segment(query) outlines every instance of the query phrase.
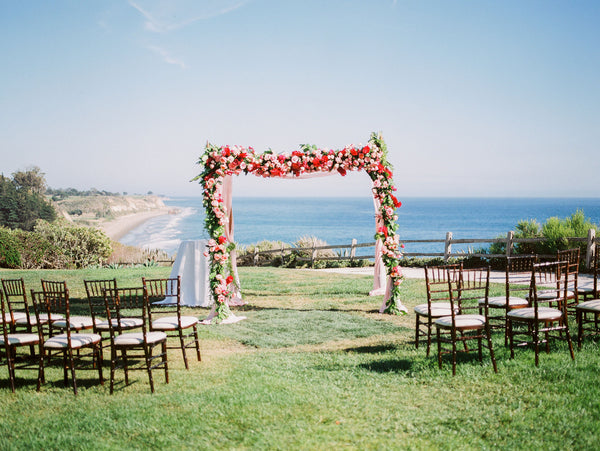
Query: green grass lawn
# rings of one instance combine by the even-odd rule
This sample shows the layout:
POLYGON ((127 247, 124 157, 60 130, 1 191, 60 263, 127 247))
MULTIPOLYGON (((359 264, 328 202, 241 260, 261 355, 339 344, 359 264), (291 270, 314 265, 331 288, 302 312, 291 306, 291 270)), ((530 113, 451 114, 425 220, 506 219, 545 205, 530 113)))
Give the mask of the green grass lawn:
MULTIPOLYGON (((100 387, 93 372, 78 372, 79 396, 62 385, 62 371, 50 367, 40 393, 35 390, 35 372, 19 372, 17 394, 11 394, 5 367, 0 369, 1 449, 342 449, 597 449, 600 436, 600 398, 598 341, 588 340, 572 362, 564 342, 553 344, 551 353, 540 355, 540 366, 536 369, 532 349, 519 349, 512 361, 499 332, 494 340, 499 373, 494 373, 487 353, 482 365, 474 355, 460 358, 455 378, 448 361, 440 371, 435 356, 425 357, 425 348, 414 349, 414 316, 379 315, 381 297, 369 298, 372 277, 272 268, 240 268, 240 276, 247 305, 234 311, 248 318, 236 324, 201 326, 203 362, 192 361, 187 372, 177 351, 170 352, 170 383, 166 385, 160 371, 155 374, 156 394, 150 394, 145 372, 133 372, 131 385, 123 386, 123 372, 118 373, 115 395, 109 395, 108 383, 100 387)), ((0 271, 0 277, 25 277, 28 288, 39 289, 39 278, 68 280, 72 297, 84 307, 83 278, 117 278, 121 286, 141 285, 141 277, 168 277, 170 268, 135 268, 70 271, 0 271)), ((424 280, 406 280, 403 285, 404 301, 408 308, 425 301, 424 280)), ((188 309, 189 313, 205 318, 208 309, 188 309)))

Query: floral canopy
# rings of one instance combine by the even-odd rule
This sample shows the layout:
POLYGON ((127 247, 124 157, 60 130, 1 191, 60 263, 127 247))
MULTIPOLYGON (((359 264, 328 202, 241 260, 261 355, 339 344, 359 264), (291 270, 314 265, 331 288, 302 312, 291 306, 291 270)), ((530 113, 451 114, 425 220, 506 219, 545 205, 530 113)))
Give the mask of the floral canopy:
POLYGON ((240 296, 236 265, 235 246, 233 238, 233 217, 231 209, 231 176, 243 173, 266 177, 285 177, 302 178, 312 175, 346 175, 347 171, 365 171, 372 180, 372 190, 376 213, 376 226, 375 273, 374 288, 370 294, 385 294, 381 313, 401 314, 407 312, 400 300, 400 285, 402 281, 402 273, 399 262, 401 257, 395 210, 402 205, 394 195, 393 174, 391 165, 387 162, 387 148, 381 136, 373 133, 367 146, 348 146, 340 150, 323 150, 310 145, 302 145, 300 150, 282 154, 276 154, 269 150, 261 154, 255 152, 252 147, 228 146, 218 147, 208 143, 198 163, 202 168, 202 172, 194 178, 203 186, 203 203, 206 215, 205 227, 210 237, 207 254, 211 268, 209 278, 210 290, 215 300, 217 322, 231 315, 229 307, 240 296))

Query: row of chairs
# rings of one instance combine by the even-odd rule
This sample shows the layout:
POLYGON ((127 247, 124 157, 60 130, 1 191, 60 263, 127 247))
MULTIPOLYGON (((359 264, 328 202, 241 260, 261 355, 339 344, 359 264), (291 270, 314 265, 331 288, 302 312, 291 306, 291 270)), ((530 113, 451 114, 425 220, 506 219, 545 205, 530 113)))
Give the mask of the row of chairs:
POLYGON ((0 344, 4 349, 11 387, 15 392, 15 368, 38 368, 37 390, 45 380, 45 360, 51 363, 54 357, 60 357, 62 362, 64 381, 67 385, 70 372, 74 393, 77 394, 76 368, 87 366, 97 370, 100 383, 104 382, 102 371, 104 339, 109 338, 111 367, 110 392, 113 393, 116 370, 122 368, 125 373, 125 384, 129 384, 129 369, 147 370, 151 392, 155 392, 152 369, 164 368, 165 382, 168 383, 168 371, 167 348, 181 348, 185 365, 189 369, 186 348, 195 348, 197 359, 201 361, 196 317, 183 315, 181 309, 181 278, 165 279, 142 279, 142 286, 131 288, 118 288, 116 280, 84 280, 89 306, 89 315, 76 311, 77 307, 70 302, 69 292, 66 282, 41 280, 41 291, 31 290, 29 300, 23 279, 3 279, 0 294, 2 313, 0 344), (17 356, 17 349, 29 348, 29 356, 17 356), (178 345, 168 346, 170 336, 176 337, 178 345))
POLYGON ((572 359, 574 355, 569 328, 569 314, 575 314, 578 326, 578 343, 580 348, 584 335, 600 333, 600 293, 598 289, 598 278, 600 267, 600 244, 596 244, 593 264, 594 278, 593 287, 578 287, 579 249, 571 249, 559 252, 553 262, 539 262, 536 255, 508 257, 505 270, 505 293, 501 296, 489 296, 489 268, 465 269, 460 264, 425 267, 427 303, 416 306, 415 344, 418 349, 420 340, 426 340, 428 356, 431 348, 433 331, 436 330, 439 366, 442 367, 442 353, 452 353, 453 375, 456 365, 457 343, 464 342, 464 351, 468 351, 467 340, 479 339, 479 356, 481 361, 481 342, 485 338, 495 371, 497 371, 491 340, 491 331, 497 329, 504 331, 505 345, 510 346, 512 359, 515 347, 533 345, 535 352, 535 365, 539 365, 539 347, 545 344, 548 353, 550 337, 556 337, 567 340, 572 359), (448 349, 443 349, 447 342, 452 346, 448 349))

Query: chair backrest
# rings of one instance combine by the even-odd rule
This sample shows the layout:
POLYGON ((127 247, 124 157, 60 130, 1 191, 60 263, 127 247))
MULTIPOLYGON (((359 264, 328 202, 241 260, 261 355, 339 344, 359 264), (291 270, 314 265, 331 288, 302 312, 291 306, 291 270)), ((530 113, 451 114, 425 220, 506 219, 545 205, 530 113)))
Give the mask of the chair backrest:
POLYGON ((49 312, 67 314, 69 307, 69 295, 66 281, 51 281, 42 279, 41 282, 45 309, 49 312))
POLYGON ((505 280, 507 304, 509 306, 508 300, 511 296, 516 297, 527 298, 531 281, 531 276, 534 264, 538 263, 538 259, 537 255, 522 255, 507 258, 505 273, 505 280))
POLYGON ((117 285, 116 278, 112 279, 96 280, 84 280, 84 283, 90 309, 91 315, 93 319, 94 327, 96 324, 96 318, 99 316, 103 316, 105 312, 105 290, 117 290, 117 285))
POLYGON ((133 319, 131 318, 138 318, 142 320, 142 331, 145 339, 148 328, 148 298, 146 289, 143 287, 134 287, 132 288, 109 289, 103 290, 103 295, 105 307, 105 312, 109 326, 111 339, 123 333, 123 326, 127 320, 122 318, 133 319))
POLYGON ((151 322, 153 313, 170 314, 175 313, 179 319, 181 316, 181 275, 176 278, 152 279, 142 278, 143 285, 147 292, 149 303, 149 317, 151 322))
POLYGON ((4 294, 0 289, 0 299, 2 319, 0 322, 0 326, 2 329, 2 334, 5 346, 8 344, 8 338, 7 336, 10 330, 11 325, 13 322, 11 319, 11 314, 7 315, 7 310, 5 306, 4 294))
POLYGON ((55 281, 41 280, 42 290, 43 309, 50 319, 53 313, 58 313, 64 315, 64 321, 48 321, 49 329, 49 335, 51 336, 57 333, 66 333, 69 344, 71 347, 71 330, 69 294, 66 281, 55 281))
POLYGON ((559 306, 566 314, 567 295, 568 291, 567 262, 560 261, 548 262, 534 264, 531 277, 530 294, 532 305, 536 311, 537 318, 537 310, 541 307, 553 306, 554 307, 559 306))
POLYGON ((24 313, 27 317, 27 324, 29 324, 29 305, 27 301, 27 293, 25 289, 25 281, 22 279, 2 279, 2 291, 4 291, 4 298, 6 299, 7 311, 14 321, 14 317, 13 312, 17 311, 24 313))
POLYGON ((30 324, 30 315, 25 286, 23 278, 17 279, 2 279, 2 290, 4 294, 7 306, 6 314, 8 314, 11 318, 11 320, 14 324, 14 312, 16 311, 24 313, 27 319, 27 324, 30 324))
POLYGON ((455 315, 460 314, 474 314, 478 313, 481 306, 480 300, 483 299, 486 316, 488 307, 490 270, 489 265, 488 267, 463 269, 459 272, 459 281, 458 286, 454 287, 449 284, 452 317, 454 322, 455 315))
POLYGON ((450 264, 452 265, 429 266, 424 266, 428 304, 431 309, 431 303, 436 302, 450 302, 450 297, 449 284, 454 287, 458 285, 459 275, 462 268, 462 264, 450 264))

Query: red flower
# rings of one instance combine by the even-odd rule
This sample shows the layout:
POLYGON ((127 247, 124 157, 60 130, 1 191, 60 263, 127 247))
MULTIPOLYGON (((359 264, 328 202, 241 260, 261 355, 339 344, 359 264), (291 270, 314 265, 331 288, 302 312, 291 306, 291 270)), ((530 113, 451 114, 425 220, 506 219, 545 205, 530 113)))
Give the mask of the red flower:
POLYGON ((218 240, 219 244, 225 244, 223 243, 227 242, 227 238, 224 236, 219 236, 218 240))
POLYGON ((340 167, 336 170, 343 176, 345 176, 347 172, 346 171, 345 169, 340 167))
POLYGON ((382 226, 377 229, 378 234, 379 233, 381 233, 387 238, 388 236, 388 232, 387 227, 383 226, 382 226))
POLYGON ((395 208, 397 208, 401 207, 402 204, 395 196, 390 194, 392 200, 394 204, 395 208))
POLYGON ((233 276, 229 275, 226 279, 226 284, 228 284, 228 285, 232 283, 234 279, 233 276))

